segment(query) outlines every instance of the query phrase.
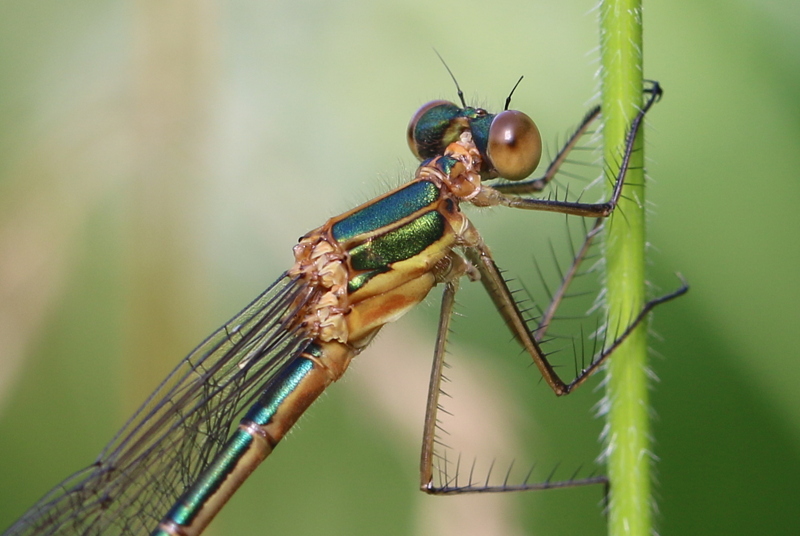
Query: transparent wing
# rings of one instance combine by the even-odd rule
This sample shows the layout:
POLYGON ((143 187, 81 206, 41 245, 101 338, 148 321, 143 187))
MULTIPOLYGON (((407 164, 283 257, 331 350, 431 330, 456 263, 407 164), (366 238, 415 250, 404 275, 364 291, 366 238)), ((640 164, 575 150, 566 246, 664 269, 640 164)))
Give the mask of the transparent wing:
POLYGON ((115 535, 148 534, 174 502, 193 481, 226 441, 237 419, 269 382, 281 365, 303 350, 309 341, 291 327, 296 312, 309 298, 311 290, 285 273, 241 312, 211 335, 184 359, 152 394, 91 465, 73 475, 50 491, 7 531, 4 535, 115 535))

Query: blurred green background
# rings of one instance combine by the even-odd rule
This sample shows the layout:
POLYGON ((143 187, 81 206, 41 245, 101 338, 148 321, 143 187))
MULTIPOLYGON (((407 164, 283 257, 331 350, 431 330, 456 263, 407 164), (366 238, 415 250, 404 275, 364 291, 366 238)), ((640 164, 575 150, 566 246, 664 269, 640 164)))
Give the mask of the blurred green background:
MULTIPOLYGON (((0 527, 5 527, 59 480, 90 463, 141 400, 191 347, 230 317, 288 267, 297 236, 395 184, 416 167, 403 139, 408 118, 420 104, 435 98, 455 98, 452 84, 431 48, 444 55, 471 101, 497 110, 519 74, 526 76, 513 105, 535 117, 545 138, 553 141, 574 126, 598 94, 596 2, 367 2, 142 1, 130 2, 7 0, 0 5, 0 527)), ((688 296, 657 311, 652 368, 660 380, 653 391, 659 534, 800 534, 800 402, 797 323, 800 144, 800 4, 791 0, 678 1, 645 3, 645 77, 661 80, 667 93, 649 117, 651 279, 666 291, 677 284, 672 273, 680 270, 693 286, 688 296)), ((241 490, 210 528, 210 534, 604 534, 599 490, 590 488, 497 497, 434 498, 415 491, 423 407, 436 313, 435 297, 428 306, 389 327, 241 490)), ((575 460, 591 465, 601 450, 593 407, 602 394, 589 388, 557 403, 516 351, 508 350, 506 333, 489 327, 493 313, 477 292, 462 299, 467 325, 456 333, 474 411, 486 450, 532 451, 544 464, 575 460)), ((474 216, 501 265, 525 279, 531 268, 531 251, 520 236, 537 235, 550 223, 494 209, 474 216)))

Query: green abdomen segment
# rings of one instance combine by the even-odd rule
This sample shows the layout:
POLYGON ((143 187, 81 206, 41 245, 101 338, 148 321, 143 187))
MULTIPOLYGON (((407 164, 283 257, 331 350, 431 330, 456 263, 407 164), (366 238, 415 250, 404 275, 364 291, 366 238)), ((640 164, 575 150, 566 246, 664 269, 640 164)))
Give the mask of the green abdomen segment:
POLYGON ((275 446, 307 408, 329 384, 342 375, 353 355, 351 348, 335 342, 319 344, 311 344, 295 358, 287 362, 271 380, 258 399, 251 407, 223 448, 218 452, 213 461, 168 512, 151 536, 191 536, 200 534, 224 504, 252 472, 272 451, 275 446))

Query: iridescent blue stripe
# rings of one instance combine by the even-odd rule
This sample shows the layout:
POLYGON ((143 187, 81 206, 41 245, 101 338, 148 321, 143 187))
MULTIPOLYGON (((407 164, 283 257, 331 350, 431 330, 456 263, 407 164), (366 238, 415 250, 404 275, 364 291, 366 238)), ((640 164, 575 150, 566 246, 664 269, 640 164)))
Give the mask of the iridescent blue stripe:
MULTIPOLYGON (((214 463, 207 467, 201 476, 187 493, 174 505, 165 518, 173 521, 177 524, 183 526, 190 525, 195 517, 201 510, 206 501, 217 491, 225 479, 235 468, 240 458, 247 452, 253 441, 253 437, 244 430, 237 430, 229 440, 221 452, 215 458, 214 463)), ((152 534, 159 534, 158 530, 152 534)))
POLYGON ((302 380, 314 367, 314 362, 306 358, 297 358, 286 366, 284 370, 277 376, 275 381, 266 389, 257 402, 253 404, 241 422, 253 422, 262 426, 267 424, 283 402, 297 387, 302 380))

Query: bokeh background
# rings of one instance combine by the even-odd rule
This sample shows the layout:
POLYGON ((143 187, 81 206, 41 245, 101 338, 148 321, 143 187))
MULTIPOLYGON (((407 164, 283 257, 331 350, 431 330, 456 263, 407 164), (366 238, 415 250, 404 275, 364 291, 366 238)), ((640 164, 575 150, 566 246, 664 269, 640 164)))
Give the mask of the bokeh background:
MULTIPOLYGON (((0 5, 0 527, 5 527, 58 481, 91 461, 148 392, 197 342, 241 308, 291 263, 291 245, 307 230, 396 184, 416 166, 403 139, 408 118, 423 101, 455 97, 451 82, 432 50, 434 46, 449 62, 471 102, 497 109, 519 75, 526 75, 513 104, 536 119, 546 139, 553 140, 573 127, 597 96, 598 34, 594 1, 400 2, 137 1, 127 2, 7 0, 0 5)), ((678 0, 645 4, 645 75, 662 81, 667 93, 649 118, 651 280, 667 291, 680 270, 693 286, 688 297, 659 309, 654 320, 654 389, 657 523, 661 534, 800 534, 800 376, 797 319, 800 212, 800 4, 791 0, 678 0)), ((491 497, 435 498, 416 492, 418 449, 437 306, 432 296, 428 305, 389 327, 241 490, 208 531, 215 534, 604 534, 600 491, 592 488, 491 497)), ((465 323, 454 339, 472 416, 488 457, 495 448, 528 453, 545 464, 574 459, 591 466, 601 450, 593 407, 602 394, 589 388, 557 403, 491 320, 493 312, 477 292, 462 298, 465 323)), ((474 216, 501 265, 531 282, 533 241, 550 223, 493 209, 474 216)))

